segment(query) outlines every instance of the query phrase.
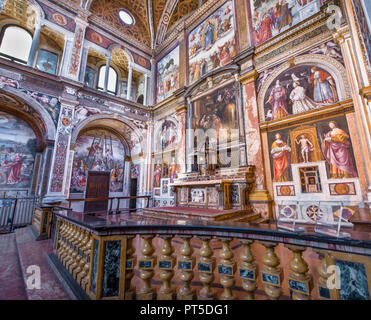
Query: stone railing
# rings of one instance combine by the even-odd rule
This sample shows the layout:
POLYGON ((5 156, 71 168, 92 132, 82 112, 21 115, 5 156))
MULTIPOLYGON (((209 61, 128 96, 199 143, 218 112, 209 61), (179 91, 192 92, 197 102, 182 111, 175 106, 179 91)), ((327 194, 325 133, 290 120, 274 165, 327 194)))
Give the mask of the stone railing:
POLYGON ((163 221, 152 219, 135 220, 128 215, 108 215, 94 216, 60 210, 55 212, 57 219, 57 230, 54 242, 54 260, 58 268, 76 282, 91 299, 143 299, 147 300, 234 299, 292 299, 297 300, 320 299, 370 299, 371 259, 371 237, 369 233, 351 232, 352 239, 331 237, 315 234, 312 227, 305 227, 305 231, 300 234, 280 230, 273 224, 254 226, 244 223, 210 223, 198 221, 163 221), (357 286, 352 288, 348 284, 353 273, 356 277, 357 286))

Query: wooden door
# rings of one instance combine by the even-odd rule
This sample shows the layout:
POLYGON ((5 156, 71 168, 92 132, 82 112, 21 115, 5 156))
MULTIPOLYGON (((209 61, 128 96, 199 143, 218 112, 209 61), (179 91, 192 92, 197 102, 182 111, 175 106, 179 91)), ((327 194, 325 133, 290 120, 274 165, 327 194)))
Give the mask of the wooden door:
MULTIPOLYGON (((137 179, 131 179, 130 196, 137 196, 137 179)), ((136 203, 137 199, 136 198, 134 199, 130 199, 130 203, 129 208, 131 209, 135 209, 136 207, 136 203)))
MULTIPOLYGON (((93 198, 108 198, 109 192, 110 172, 103 172, 89 171, 88 174, 87 185, 86 190, 86 194, 85 199, 93 198)), ((87 202, 85 202, 84 208, 84 212, 89 212, 106 211, 108 208, 108 199, 106 200, 102 200, 87 202)))

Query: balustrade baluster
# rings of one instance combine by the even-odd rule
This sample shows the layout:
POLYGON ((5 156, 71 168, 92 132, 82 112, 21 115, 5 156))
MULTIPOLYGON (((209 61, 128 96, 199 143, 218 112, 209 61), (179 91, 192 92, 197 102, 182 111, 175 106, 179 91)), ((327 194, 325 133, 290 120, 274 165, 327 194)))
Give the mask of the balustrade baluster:
POLYGON ((139 261, 139 265, 140 273, 139 277, 142 279, 143 283, 142 287, 137 295, 137 300, 153 300, 155 296, 155 290, 152 286, 152 279, 154 275, 154 267, 156 263, 156 257, 152 256, 155 250, 152 244, 152 240, 154 237, 154 235, 144 235, 140 237, 145 241, 143 247, 141 251, 142 253, 142 257, 139 261))
POLYGON ((64 233, 65 233, 68 226, 66 222, 61 220, 59 224, 58 239, 56 250, 55 252, 58 258, 59 258, 64 249, 64 233))
POLYGON ((242 262, 240 263, 239 270, 239 274, 242 279, 242 286, 247 293, 244 299, 247 300, 255 300, 255 292, 257 288, 256 279, 258 271, 258 266, 254 263, 255 259, 254 255, 251 249, 251 246, 254 240, 240 240, 243 246, 242 252, 240 257, 242 262))
POLYGON ((72 240, 73 251, 71 257, 68 261, 67 260, 65 265, 67 270, 68 269, 69 271, 70 266, 75 262, 77 257, 79 254, 79 252, 78 247, 83 238, 83 233, 81 228, 77 228, 78 230, 78 231, 75 236, 72 240))
POLYGON ((171 241, 173 237, 172 235, 161 235, 160 237, 164 240, 163 245, 161 249, 161 253, 159 261, 160 279, 164 282, 160 289, 157 296, 157 300, 172 300, 175 298, 175 294, 174 290, 171 286, 171 280, 174 275, 174 270, 176 259, 174 255, 172 255, 174 251, 171 241))
POLYGON ((63 257, 62 262, 65 267, 68 260, 69 261, 72 257, 72 255, 74 251, 74 246, 73 241, 74 241, 77 234, 78 234, 79 228, 75 225, 73 225, 73 231, 70 235, 68 241, 69 245, 66 253, 67 254, 63 257))
POLYGON ((303 251, 305 251, 306 247, 299 246, 295 245, 289 245, 287 244, 284 246, 293 252, 293 257, 289 264, 291 272, 288 278, 289 288, 292 293, 292 300, 310 300, 310 293, 313 287, 312 277, 306 273, 309 271, 308 265, 305 261, 302 256, 303 251))
POLYGON ((202 240, 202 246, 200 250, 200 260, 198 264, 198 268, 200 280, 202 282, 203 286, 199 293, 198 298, 200 300, 212 300, 215 298, 215 294, 211 288, 211 285, 214 280, 215 258, 213 258, 213 251, 211 247, 210 248, 210 243, 211 237, 207 236, 198 237, 202 240))
POLYGON ((78 273, 76 273, 76 279, 81 286, 86 292, 87 290, 87 286, 89 282, 89 276, 91 255, 93 250, 93 238, 91 234, 89 234, 89 241, 86 247, 86 250, 84 250, 85 257, 82 259, 83 263, 82 270, 78 273))
POLYGON ((195 300, 196 296, 195 290, 191 288, 191 282, 194 277, 194 273, 193 271, 195 264, 195 259, 192 255, 194 251, 190 243, 193 236, 183 235, 179 237, 183 240, 183 245, 180 249, 180 257, 178 263, 179 277, 183 283, 178 292, 177 297, 178 300, 195 300))
POLYGON ((71 224, 71 226, 68 232, 65 237, 65 249, 63 253, 60 257, 60 261, 64 264, 64 260, 68 257, 70 249, 71 249, 71 243, 70 241, 74 234, 75 230, 75 225, 71 224))
POLYGON ((78 242, 77 247, 77 255, 75 261, 70 265, 69 270, 70 273, 73 274, 74 269, 78 267, 82 258, 83 258, 83 253, 82 249, 84 248, 88 241, 89 240, 87 232, 84 230, 83 229, 81 236, 81 240, 78 242))
POLYGON ((224 291, 221 296, 221 300, 233 300, 237 298, 233 293, 232 289, 235 283, 234 275, 236 270, 236 264, 233 260, 234 254, 230 247, 231 238, 227 238, 221 237, 223 238, 219 238, 222 242, 222 249, 220 253, 220 257, 221 259, 218 265, 218 272, 220 276, 220 282, 224 289, 224 291))
POLYGON ((135 236, 130 235, 128 236, 127 237, 127 242, 126 261, 126 265, 125 286, 125 300, 133 300, 135 295, 135 287, 132 286, 131 281, 135 274, 136 256, 134 255, 135 251, 135 248, 133 244, 133 240, 135 239, 135 236))
POLYGON ((57 255, 60 261, 61 261, 61 257, 66 253, 68 247, 67 238, 66 238, 70 231, 73 225, 66 222, 64 222, 65 227, 64 228, 61 234, 60 241, 60 246, 58 250, 57 251, 57 255))
POLYGON ((265 286, 265 292, 271 300, 278 300, 282 293, 281 284, 283 277, 282 268, 279 267, 280 261, 275 253, 274 249, 277 245, 277 243, 270 242, 266 241, 261 241, 261 244, 266 248, 265 255, 263 259, 262 280, 265 286))

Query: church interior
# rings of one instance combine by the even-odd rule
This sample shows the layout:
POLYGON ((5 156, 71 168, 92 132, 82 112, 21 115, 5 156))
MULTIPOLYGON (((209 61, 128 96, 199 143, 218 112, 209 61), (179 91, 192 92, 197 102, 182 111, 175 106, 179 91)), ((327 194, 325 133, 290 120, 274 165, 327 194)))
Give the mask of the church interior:
POLYGON ((0 0, 0 300, 371 300, 371 1, 365 0, 0 0))

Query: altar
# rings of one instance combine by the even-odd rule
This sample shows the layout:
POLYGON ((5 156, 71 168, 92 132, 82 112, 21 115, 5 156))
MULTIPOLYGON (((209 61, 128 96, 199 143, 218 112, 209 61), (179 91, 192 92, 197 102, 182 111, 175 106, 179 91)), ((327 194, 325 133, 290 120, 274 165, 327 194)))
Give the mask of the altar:
POLYGON ((212 209, 227 210, 232 208, 232 190, 233 180, 226 180, 220 179, 218 180, 207 180, 194 182, 194 181, 185 182, 183 181, 175 182, 169 186, 173 187, 176 195, 176 206, 187 207, 210 208, 212 209))

